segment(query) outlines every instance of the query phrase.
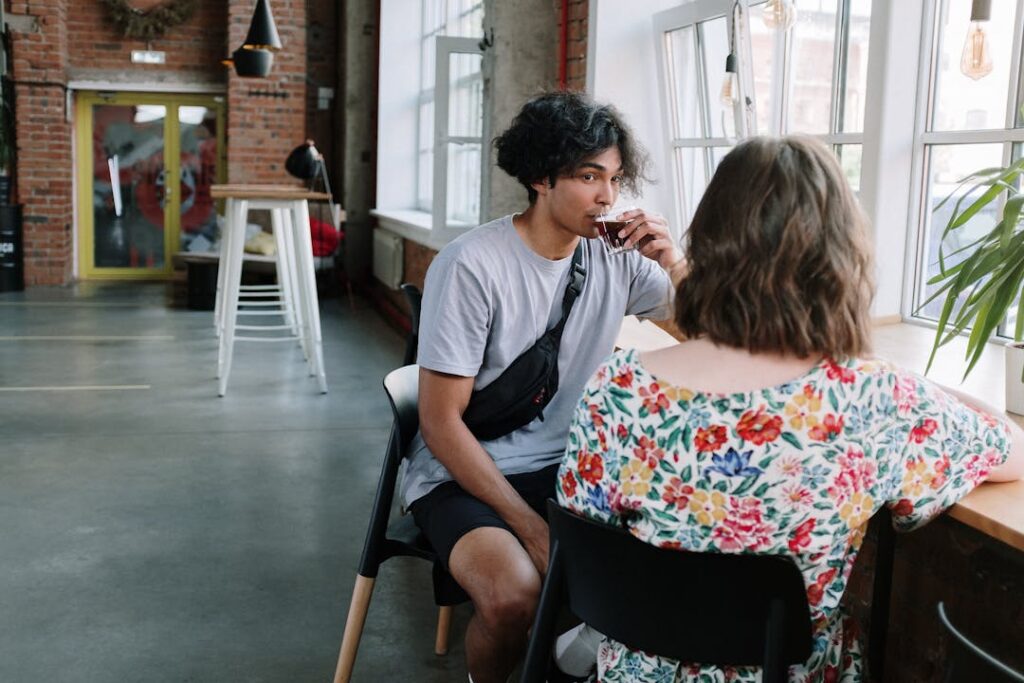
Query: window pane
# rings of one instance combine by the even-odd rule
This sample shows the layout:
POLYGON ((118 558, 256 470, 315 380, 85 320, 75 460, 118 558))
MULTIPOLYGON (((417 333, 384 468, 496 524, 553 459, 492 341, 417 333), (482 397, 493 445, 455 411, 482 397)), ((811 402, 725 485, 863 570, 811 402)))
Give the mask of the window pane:
POLYGON ((483 8, 482 3, 474 0, 462 0, 458 5, 458 13, 452 23, 448 35, 464 37, 483 37, 483 8))
POLYGON ((94 233, 93 264, 98 268, 127 268, 142 269, 159 268, 164 265, 164 228, 167 178, 164 153, 164 124, 168 109, 161 105, 97 105, 92 106, 93 126, 93 229, 94 233))
POLYGON ((216 208, 211 195, 211 186, 217 182, 218 148, 218 126, 216 110, 201 106, 179 106, 178 111, 180 143, 180 182, 177 200, 180 204, 180 244, 184 251, 203 249, 217 238, 216 208))
POLYGON ((458 223, 477 224, 480 219, 481 172, 481 143, 448 143, 447 213, 447 223, 458 223))
POLYGON ((841 124, 843 132, 862 132, 864 128, 865 97, 867 86, 867 70, 870 24, 872 4, 871 0, 851 0, 849 18, 843 110, 841 124))
POLYGON ((1015 0, 991 0, 991 21, 981 23, 985 33, 992 64, 992 72, 975 81, 961 72, 961 60, 970 23, 971 2, 964 0, 946 0, 942 5, 943 14, 938 24, 939 46, 937 57, 934 107, 932 131, 1004 128, 1006 119, 1006 109, 1008 102, 1010 65, 1012 50, 1015 0))
POLYGON ((776 31, 767 27, 761 19, 762 5, 751 6, 748 15, 750 19, 750 41, 753 82, 753 95, 756 111, 756 133, 764 135, 778 132, 774 119, 773 110, 776 105, 773 86, 773 76, 776 65, 776 31))
POLYGON ((449 92, 448 131, 450 136, 459 136, 480 137, 482 133, 482 54, 451 53, 449 65, 449 92))
POLYGON ((435 37, 431 36, 421 41, 421 90, 426 91, 433 89, 436 68, 435 65, 435 37))
MULTIPOLYGON (((926 285, 927 280, 939 273, 938 259, 939 239, 946 226, 955 207, 956 201, 947 202, 939 211, 935 212, 935 207, 954 190, 963 178, 973 172, 984 168, 1002 165, 1003 146, 999 144, 982 144, 978 145, 933 145, 926 148, 928 163, 928 184, 923 221, 925 232, 923 279, 921 285, 925 295, 919 301, 924 302, 939 287, 926 285)), ((992 228, 997 220, 996 213, 997 205, 992 203, 962 227, 954 231, 943 243, 944 253, 948 255, 952 252, 967 245, 992 228)), ((943 300, 941 296, 919 313, 923 316, 936 319, 940 313, 943 305, 943 300)), ((945 258, 947 267, 954 265, 962 260, 968 254, 964 253, 945 258)), ((971 200, 983 192, 985 188, 974 191, 961 207, 966 207, 971 200)))
POLYGON ((684 204, 681 214, 685 216, 685 221, 688 223, 693 214, 707 183, 704 155, 706 151, 702 148, 691 148, 676 148, 675 153, 676 176, 679 196, 683 198, 684 204))
MULTIPOLYGON (((725 16, 700 24, 702 54, 707 75, 705 96, 706 108, 709 113, 709 137, 721 137, 734 134, 735 128, 735 119, 733 109, 724 105, 721 99, 723 83, 726 77, 725 64, 729 51, 727 22, 725 16)), ((738 97, 738 91, 734 96, 738 97)))
POLYGON ((699 118, 699 97, 698 79, 696 66, 695 31, 692 25, 667 33, 667 54, 669 98, 672 114, 673 138, 695 138, 704 136, 699 118))
POLYGON ((417 197, 417 208, 422 211, 431 212, 433 204, 433 156, 432 149, 426 152, 421 152, 418 154, 417 197))
MULTIPOLYGON (((1006 320, 998 329, 998 334, 1007 337, 1012 338, 1014 335, 1022 293, 1019 291, 1015 301, 1009 308, 1006 320)), ((1024 152, 1024 145, 1018 144, 1013 145, 1013 161, 1019 160, 1024 152)), ((1014 184, 1019 190, 1021 186, 1021 181, 1019 177, 1014 184)))
POLYGON ((836 145, 836 154, 840 161, 845 176, 854 192, 860 192, 860 184, 863 148, 861 144, 836 145))
POLYGON ((792 30, 792 49, 790 61, 787 132, 825 134, 830 132, 830 119, 837 5, 837 0, 797 0, 797 21, 792 30))

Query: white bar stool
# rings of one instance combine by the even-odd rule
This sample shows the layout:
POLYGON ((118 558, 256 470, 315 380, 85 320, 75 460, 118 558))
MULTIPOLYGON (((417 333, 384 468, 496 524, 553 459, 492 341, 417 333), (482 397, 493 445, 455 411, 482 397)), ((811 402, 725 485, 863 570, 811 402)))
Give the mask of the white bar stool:
POLYGON ((225 229, 221 242, 221 267, 218 274, 218 288, 214 319, 219 338, 218 368, 219 396, 225 395, 233 358, 234 341, 275 342, 298 340, 307 362, 310 376, 316 377, 321 393, 328 392, 323 362, 322 339, 309 222, 308 199, 328 199, 327 194, 289 186, 254 185, 214 185, 211 189, 212 198, 226 200, 225 229), (270 210, 277 249, 278 285, 242 286, 241 281, 247 214, 252 209, 270 210), (257 325, 239 324, 238 316, 260 316, 279 315, 284 321, 278 325, 257 325), (258 331, 284 334, 257 336, 244 333, 258 331))

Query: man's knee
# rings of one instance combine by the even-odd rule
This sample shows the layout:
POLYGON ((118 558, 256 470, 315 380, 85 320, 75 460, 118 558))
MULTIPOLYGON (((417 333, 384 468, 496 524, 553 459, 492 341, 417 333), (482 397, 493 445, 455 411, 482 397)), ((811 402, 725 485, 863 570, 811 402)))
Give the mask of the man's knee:
POLYGON ((539 601, 542 580, 534 571, 531 575, 512 577, 508 576, 500 577, 492 584, 492 588, 479 596, 479 601, 474 599, 474 606, 480 619, 489 630, 502 631, 521 631, 524 635, 532 623, 539 601))
POLYGON ((531 623, 539 601, 542 581, 529 556, 513 535, 504 529, 487 527, 473 530, 457 543, 450 558, 450 567, 453 574, 471 597, 478 616, 489 630, 507 631, 520 630, 525 634, 531 623))

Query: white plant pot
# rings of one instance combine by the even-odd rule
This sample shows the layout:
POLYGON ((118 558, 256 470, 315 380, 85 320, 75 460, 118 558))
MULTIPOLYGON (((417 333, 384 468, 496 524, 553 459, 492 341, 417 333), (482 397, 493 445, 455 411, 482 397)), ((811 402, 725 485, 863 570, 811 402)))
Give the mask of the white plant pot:
POLYGON ((1016 342, 1010 342, 1005 346, 1006 388, 1006 411, 1024 416, 1024 381, 1022 381, 1022 372, 1024 372, 1024 343, 1016 342))

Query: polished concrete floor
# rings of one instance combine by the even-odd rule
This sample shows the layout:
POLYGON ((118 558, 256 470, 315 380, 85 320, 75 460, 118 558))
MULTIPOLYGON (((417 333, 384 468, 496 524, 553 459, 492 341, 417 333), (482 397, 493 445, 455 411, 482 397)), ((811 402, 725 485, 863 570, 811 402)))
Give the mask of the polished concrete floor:
MULTIPOLYGON (((163 284, 91 285, 0 294, 0 682, 253 681, 330 681, 391 417, 380 379, 401 362, 404 340, 358 299, 355 312, 335 299, 321 301, 329 395, 319 395, 294 345, 239 344, 227 396, 218 399, 214 379, 217 349, 210 313, 168 308, 163 284)), ((435 612, 430 593, 429 567, 420 561, 396 558, 382 567, 355 669, 354 681, 465 681, 461 640, 468 608, 457 608, 449 656, 433 655, 435 612)))

